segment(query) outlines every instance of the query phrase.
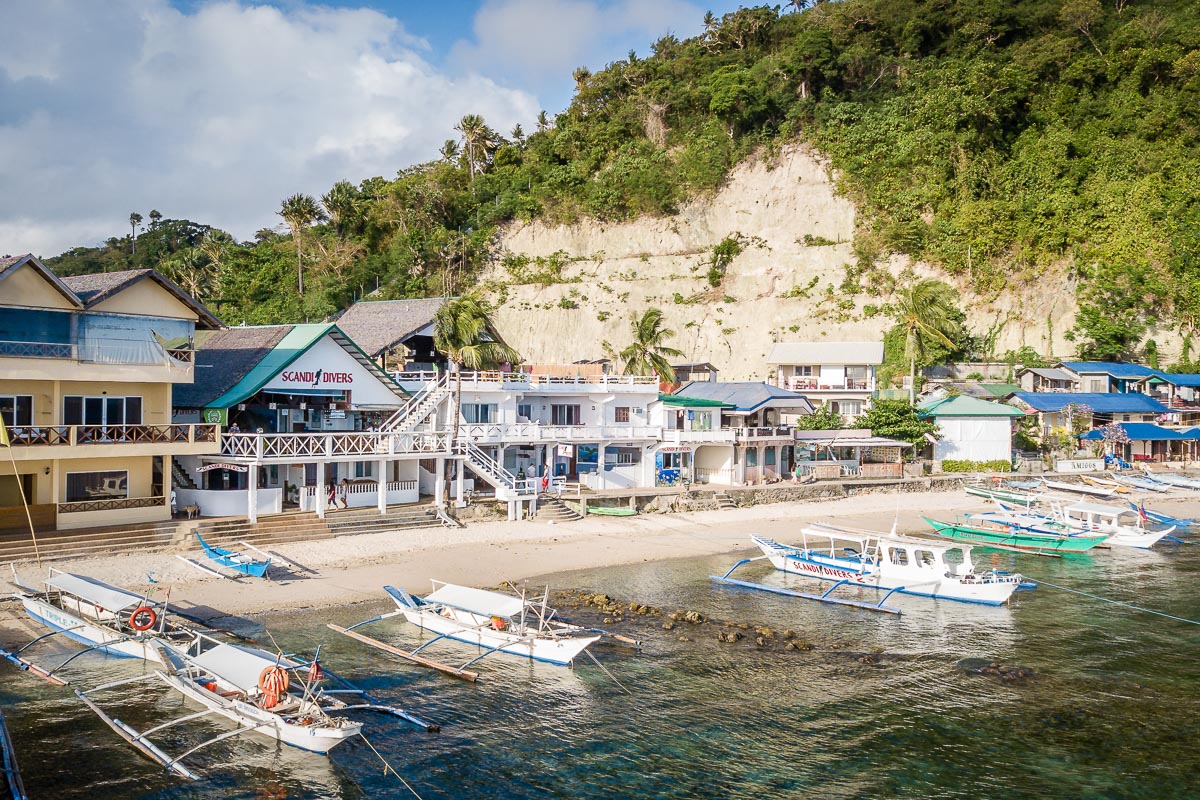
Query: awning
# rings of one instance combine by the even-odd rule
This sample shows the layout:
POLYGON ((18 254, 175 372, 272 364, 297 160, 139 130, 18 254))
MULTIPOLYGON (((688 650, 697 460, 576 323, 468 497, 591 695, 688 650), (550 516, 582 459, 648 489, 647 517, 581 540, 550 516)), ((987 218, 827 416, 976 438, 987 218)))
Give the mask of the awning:
POLYGON ((107 611, 120 612, 143 604, 142 596, 88 577, 66 573, 60 573, 53 576, 46 581, 47 586, 82 599, 107 611))
POLYGON ((259 677, 264 669, 277 664, 286 667, 295 666, 291 662, 266 651, 227 644, 221 644, 191 659, 191 661, 245 691, 251 691, 258 685, 259 677))
MULTIPOLYGON (((1173 441, 1191 439, 1192 437, 1182 432, 1149 423, 1118 423, 1130 441, 1173 441)), ((1079 436, 1081 440, 1095 441, 1104 439, 1103 429, 1095 429, 1079 436)))
POLYGON ((449 584, 445 584, 424 598, 426 602, 445 605, 479 615, 509 618, 519 615, 525 607, 525 602, 519 598, 494 592, 449 584))

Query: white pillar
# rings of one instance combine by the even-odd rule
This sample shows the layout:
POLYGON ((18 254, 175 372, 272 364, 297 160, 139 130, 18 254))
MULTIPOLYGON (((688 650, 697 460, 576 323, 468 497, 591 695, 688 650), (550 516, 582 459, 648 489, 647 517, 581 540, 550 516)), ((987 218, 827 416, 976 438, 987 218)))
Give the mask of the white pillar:
POLYGON ((445 459, 441 457, 436 458, 434 504, 440 508, 444 506, 445 476, 445 459))
POLYGON ((518 502, 511 500, 507 502, 507 513, 508 521, 513 521, 516 519, 518 502))
POLYGON ((598 455, 597 474, 598 488, 602 489, 606 488, 606 480, 604 476, 605 458, 607 443, 601 442, 598 448, 598 455))
POLYGON ((464 479, 465 467, 464 462, 460 460, 456 465, 457 469, 455 483, 455 508, 463 508, 466 504, 464 498, 464 479))
POLYGON ((248 521, 253 524, 257 522, 258 477, 258 472, 259 468, 257 464, 249 464, 247 475, 248 521))
POLYGON ((316 488, 315 505, 317 514, 319 518, 324 519, 326 515, 327 493, 325 482, 326 461, 318 461, 316 467, 316 488))
POLYGON ((378 490, 377 505, 379 513, 382 515, 386 514, 387 506, 387 486, 389 477, 388 472, 389 461, 380 458, 377 465, 378 475, 378 490))

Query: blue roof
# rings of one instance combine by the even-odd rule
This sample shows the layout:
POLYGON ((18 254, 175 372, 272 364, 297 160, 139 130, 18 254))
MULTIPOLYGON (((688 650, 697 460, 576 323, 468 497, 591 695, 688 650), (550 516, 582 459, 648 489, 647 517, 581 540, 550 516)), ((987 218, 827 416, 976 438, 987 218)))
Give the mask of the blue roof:
POLYGON ((1098 413, 1166 413, 1170 410, 1157 400, 1141 393, 1084 393, 1050 392, 1043 393, 1019 392, 1012 395, 1039 412, 1059 412, 1068 404, 1082 405, 1098 413))
POLYGON ((1078 373, 1104 373, 1119 379, 1136 379, 1152 377, 1158 374, 1157 370, 1140 365, 1121 362, 1101 362, 1083 361, 1081 362, 1061 362, 1061 366, 1078 373))
POLYGON ((1200 387, 1200 374, 1184 373, 1170 373, 1158 371, 1155 375, 1166 382, 1177 386, 1188 387, 1200 387))
POLYGON ((684 397, 719 401, 731 407, 736 412, 749 413, 763 407, 786 408, 803 408, 805 413, 811 413, 814 407, 804 395, 761 382, 728 382, 696 381, 683 385, 675 394, 684 397))
MULTIPOLYGON (((1119 423, 1131 441, 1167 441, 1184 440, 1194 438, 1176 430, 1168 429, 1151 423, 1119 423)), ((1082 435, 1078 438, 1086 440, 1098 440, 1103 439, 1103 432, 1097 429, 1082 435)))

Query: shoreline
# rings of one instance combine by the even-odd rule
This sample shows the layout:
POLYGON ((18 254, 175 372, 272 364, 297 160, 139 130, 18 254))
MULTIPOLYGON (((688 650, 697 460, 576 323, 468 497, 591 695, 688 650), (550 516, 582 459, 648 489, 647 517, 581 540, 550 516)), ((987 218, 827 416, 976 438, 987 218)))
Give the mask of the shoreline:
MULTIPOLYGON (((945 518, 990 506, 960 492, 908 492, 860 495, 826 500, 759 505, 745 508, 625 517, 590 517, 573 522, 503 521, 471 524, 462 529, 440 528, 365 534, 281 545, 270 548, 317 573, 296 573, 273 580, 224 580, 206 575, 168 553, 132 554, 54 562, 54 568, 80 573, 135 591, 149 591, 159 601, 169 588, 171 604, 204 620, 268 616, 272 613, 328 608, 388 599, 381 587, 391 585, 424 594, 431 578, 480 588, 583 569, 739 552, 750 549, 749 535, 756 532, 788 543, 802 523, 836 519, 840 524, 878 530, 925 531, 922 514, 945 518)), ((46 570, 27 562, 17 570, 24 582, 39 585, 46 570)), ((203 563, 203 556, 189 555, 203 563)))

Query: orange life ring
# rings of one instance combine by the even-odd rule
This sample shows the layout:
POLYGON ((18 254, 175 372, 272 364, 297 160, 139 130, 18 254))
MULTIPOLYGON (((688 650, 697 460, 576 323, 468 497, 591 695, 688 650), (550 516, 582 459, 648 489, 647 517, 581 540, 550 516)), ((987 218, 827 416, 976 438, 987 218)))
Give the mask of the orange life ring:
POLYGON ((504 631, 507 626, 505 619, 498 616, 492 616, 490 622, 493 629, 497 631, 504 631))
POLYGON ((268 666, 260 674, 257 686, 264 695, 278 699, 286 693, 290 682, 290 676, 287 670, 281 666, 268 666))
POLYGON ((128 619, 129 626, 137 631, 142 632, 149 630, 154 627, 157 620, 157 614, 153 608, 143 605, 135 609, 131 613, 128 619))

